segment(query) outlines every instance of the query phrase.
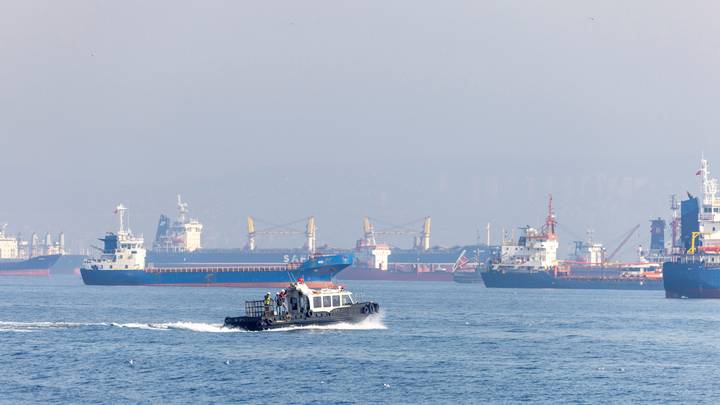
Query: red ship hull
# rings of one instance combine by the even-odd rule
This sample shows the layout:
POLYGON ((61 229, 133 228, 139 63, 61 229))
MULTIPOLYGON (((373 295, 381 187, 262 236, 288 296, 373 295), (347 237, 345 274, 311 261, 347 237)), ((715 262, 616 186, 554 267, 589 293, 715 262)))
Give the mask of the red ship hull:
POLYGON ((42 277, 48 277, 50 272, 49 269, 20 269, 16 270, 0 270, 0 276, 21 276, 42 277))

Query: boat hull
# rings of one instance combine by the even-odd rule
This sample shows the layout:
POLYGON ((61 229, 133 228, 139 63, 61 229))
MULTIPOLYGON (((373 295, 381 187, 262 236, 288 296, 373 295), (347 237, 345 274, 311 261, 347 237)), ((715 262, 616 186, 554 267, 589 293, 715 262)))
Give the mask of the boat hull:
POLYGON ((481 273, 482 279, 486 287, 491 288, 543 288, 566 289, 600 289, 623 290, 663 290, 663 281, 658 279, 611 277, 555 277, 551 274, 547 272, 538 272, 530 273, 489 271, 481 273))
POLYGON ((25 260, 0 261, 0 276, 36 276, 45 277, 50 274, 50 268, 57 262, 61 255, 47 255, 45 256, 40 256, 25 260))
POLYGON ((664 287, 667 298, 720 298, 720 266, 707 266, 703 263, 699 262, 692 263, 674 262, 667 262, 663 264, 663 273, 664 287))
POLYGON ((310 288, 320 288, 333 286, 333 277, 352 263, 352 257, 343 255, 313 259, 299 266, 250 266, 246 265, 207 267, 195 267, 191 265, 180 267, 168 267, 152 268, 144 270, 113 270, 81 269, 81 275, 84 283, 88 285, 121 286, 205 286, 228 287, 284 287, 302 277, 310 288))

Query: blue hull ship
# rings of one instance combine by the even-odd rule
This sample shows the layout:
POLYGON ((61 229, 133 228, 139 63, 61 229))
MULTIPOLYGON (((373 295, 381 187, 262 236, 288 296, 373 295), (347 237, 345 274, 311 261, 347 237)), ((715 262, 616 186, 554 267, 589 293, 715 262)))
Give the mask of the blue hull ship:
POLYGON ((311 288, 321 288, 333 286, 333 276, 353 263, 353 256, 345 254, 314 256, 300 263, 273 264, 213 263, 182 263, 159 265, 146 262, 146 252, 143 238, 134 236, 130 229, 126 227, 125 216, 126 208, 121 204, 116 209, 120 224, 119 230, 115 233, 109 232, 101 240, 104 244, 101 257, 86 260, 80 271, 84 283, 88 285, 97 285, 114 286, 118 285, 135 286, 141 285, 152 286, 221 286, 244 287, 285 287, 291 282, 302 280, 311 288))
POLYGON ((666 262, 663 266, 663 274, 664 286, 667 298, 720 298, 720 266, 710 266, 700 262, 684 262, 666 262))
POLYGON ((260 265, 244 264, 210 265, 192 265, 165 267, 153 267, 137 270, 84 268, 80 270, 84 284, 91 285, 199 286, 254 287, 286 287, 289 283, 302 279, 312 288, 323 288, 332 286, 334 276, 351 264, 353 259, 351 255, 334 255, 311 258, 300 264, 260 265))
POLYGON ((638 277, 591 277, 555 276, 548 272, 519 273, 507 272, 490 271, 481 273, 482 280, 488 288, 542 288, 565 289, 601 289, 624 290, 663 290, 663 280, 638 277))
POLYGON ((720 199, 717 195, 719 187, 718 180, 710 176, 708 161, 703 158, 697 175, 701 176, 702 188, 702 193, 698 198, 688 194, 688 199, 681 203, 681 253, 676 255, 669 261, 663 264, 663 274, 664 286, 667 298, 720 298, 720 199))

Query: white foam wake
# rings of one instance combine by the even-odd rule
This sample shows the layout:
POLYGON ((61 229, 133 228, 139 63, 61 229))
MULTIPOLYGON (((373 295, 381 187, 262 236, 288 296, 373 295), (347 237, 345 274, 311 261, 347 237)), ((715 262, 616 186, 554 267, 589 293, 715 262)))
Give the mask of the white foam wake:
POLYGON ((323 325, 293 326, 269 330, 275 332, 305 330, 380 330, 387 329, 383 322, 383 317, 381 312, 370 316, 358 323, 345 323, 347 322, 333 324, 323 325))
POLYGON ((197 332, 212 333, 244 332, 243 330, 231 328, 226 328, 221 324, 213 324, 189 322, 172 322, 168 323, 112 323, 111 326, 123 328, 135 329, 152 330, 164 331, 175 330, 185 330, 197 332))
POLYGON ((106 326, 106 323, 86 323, 64 322, 24 322, 4 321, 0 321, 0 332, 32 332, 51 329, 63 329, 96 326, 106 326))
MULTIPOLYGON (((181 330, 204 333, 236 333, 247 331, 236 328, 227 328, 220 324, 215 324, 179 321, 163 323, 85 323, 63 322, 22 322, 0 321, 0 332, 33 332, 52 329, 63 329, 99 326, 146 330, 162 331, 181 330)), ((339 323, 327 325, 291 326, 271 330, 275 332, 306 330, 363 330, 388 329, 383 323, 382 313, 373 315, 358 323, 339 323)))

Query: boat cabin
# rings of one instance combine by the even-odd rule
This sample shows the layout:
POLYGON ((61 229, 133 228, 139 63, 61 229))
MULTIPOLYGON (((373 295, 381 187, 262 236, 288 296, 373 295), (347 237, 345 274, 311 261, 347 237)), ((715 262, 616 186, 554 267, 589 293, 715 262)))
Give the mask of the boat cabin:
POLYGON ((286 291, 284 300, 280 306, 273 296, 270 306, 265 305, 263 301, 246 301, 246 316, 255 317, 262 317, 266 318, 278 316, 282 318, 288 316, 293 318, 306 315, 310 316, 313 314, 328 313, 337 308, 348 307, 352 306, 355 302, 350 291, 345 290, 344 287, 316 289, 312 289, 302 282, 292 283, 286 291))

